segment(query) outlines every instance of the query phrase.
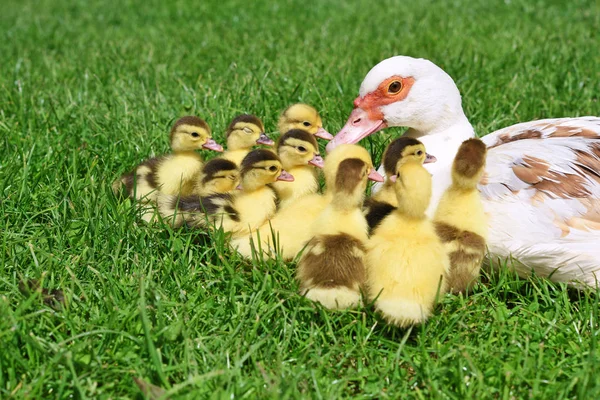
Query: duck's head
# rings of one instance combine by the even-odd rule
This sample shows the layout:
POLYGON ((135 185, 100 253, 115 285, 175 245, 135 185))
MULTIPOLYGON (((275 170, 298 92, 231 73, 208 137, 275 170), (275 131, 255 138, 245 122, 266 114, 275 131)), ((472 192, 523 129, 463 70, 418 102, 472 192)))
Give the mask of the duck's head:
POLYGON ((393 181, 398 203, 398 210, 405 215, 414 218, 424 218, 430 201, 432 189, 432 180, 431 175, 423 166, 421 161, 413 159, 402 159, 398 161, 395 174, 389 177, 392 183, 393 181))
POLYGON ((229 125, 226 133, 228 150, 249 149, 258 144, 273 146, 274 142, 264 132, 264 126, 261 120, 256 116, 249 114, 241 114, 234 118, 229 125))
POLYGON ((181 151, 191 151, 199 149, 207 149, 222 152, 223 150, 222 146, 217 143, 212 139, 210 127, 204 120, 195 116, 186 116, 177 120, 172 127, 170 134, 170 142, 172 150, 176 152, 181 151))
POLYGON ((426 149, 422 142, 414 138, 408 137, 400 137, 391 142, 386 148, 383 157, 383 164, 385 172, 388 177, 395 174, 396 170, 396 166, 400 160, 420 162, 422 164, 435 162, 436 158, 433 156, 426 153, 426 149))
POLYGON ((354 158, 361 160, 368 166, 368 179, 379 182, 383 182, 383 178, 374 168, 370 155, 366 149, 358 145, 345 144, 337 147, 326 157, 323 170, 324 171, 326 187, 331 188, 335 186, 336 178, 339 166, 344 160, 354 158))
POLYGON ((317 142, 314 136, 304 130, 298 129, 294 129, 287 132, 278 139, 277 146, 277 152, 282 162, 283 167, 288 170, 297 167, 308 165, 312 165, 323 169, 324 161, 320 154, 317 142))
POLYGON ((232 161, 222 158, 213 158, 213 159, 204 164, 201 175, 202 194, 205 195, 220 193, 225 193, 234 190, 240 181, 240 174, 237 165, 232 161))
POLYGON ((417 59, 405 56, 397 56, 382 61, 370 70, 360 86, 359 96, 354 101, 354 108, 343 128, 326 147, 328 152, 341 143, 356 143, 365 137, 387 127, 402 126, 412 128, 423 134, 435 133, 441 125, 447 126, 457 118, 464 115, 459 91, 451 77, 439 67, 425 59, 417 59))
POLYGON ((323 127, 322 121, 320 116, 316 109, 306 104, 298 103, 287 108, 281 115, 278 122, 278 129, 280 133, 285 133, 293 129, 302 129, 317 137, 327 140, 333 139, 333 135, 326 131, 323 127))
POLYGON ((369 179, 369 175, 372 171, 372 167, 367 164, 364 160, 357 158, 348 158, 341 161, 338 167, 335 179, 335 183, 333 189, 334 201, 338 206, 347 207, 360 207, 362 204, 367 183, 369 179))
POLYGON ((277 181, 293 181, 294 179, 292 175, 285 171, 279 158, 274 152, 264 149, 257 149, 250 152, 242 161, 240 169, 241 177, 241 188, 245 191, 254 191, 277 181))

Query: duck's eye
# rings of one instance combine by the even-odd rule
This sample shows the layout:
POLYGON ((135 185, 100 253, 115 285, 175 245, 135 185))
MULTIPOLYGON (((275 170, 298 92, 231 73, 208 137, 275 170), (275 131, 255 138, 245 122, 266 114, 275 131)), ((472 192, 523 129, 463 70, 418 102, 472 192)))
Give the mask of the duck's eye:
POLYGON ((270 166, 268 169, 270 170, 268 171, 275 172, 277 171, 277 167, 275 166, 270 166))
POLYGON ((233 181, 234 180, 237 178, 233 175, 229 175, 228 178, 233 181))
POLYGON ((198 132, 192 132, 191 135, 193 137, 198 137, 200 136, 198 132))
POLYGON ((249 134, 253 133, 252 129, 251 129, 248 127, 244 127, 243 130, 244 132, 249 134))
POLYGON ((307 127, 311 126, 311 123, 307 121, 304 121, 303 124, 306 128, 307 127))
POLYGON ((388 87, 388 93, 393 94, 399 93, 402 88, 402 83, 399 81, 394 81, 390 83, 388 87))
POLYGON ((307 150, 306 148, 302 146, 298 146, 297 149, 301 152, 306 152, 307 150))
POLYGON ((418 150, 416 153, 417 156, 419 156, 423 155, 423 151, 422 150, 418 150))

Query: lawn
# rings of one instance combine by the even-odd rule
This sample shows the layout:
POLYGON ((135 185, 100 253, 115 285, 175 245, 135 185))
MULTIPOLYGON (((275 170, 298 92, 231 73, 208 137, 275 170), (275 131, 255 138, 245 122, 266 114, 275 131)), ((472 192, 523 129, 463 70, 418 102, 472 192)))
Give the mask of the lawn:
MULTIPOLYGON (((599 299, 595 291, 575 291, 537 278, 519 279, 501 262, 467 298, 447 295, 427 325, 406 331, 388 327, 369 309, 331 313, 298 296, 293 264, 276 261, 244 261, 228 250, 224 235, 140 224, 133 204, 116 201, 109 186, 114 178, 146 157, 168 151, 167 131, 174 118, 188 114, 202 116, 213 127, 215 139, 222 142, 227 122, 238 112, 252 112, 264 118, 267 132, 274 132, 278 113, 292 102, 305 101, 321 110, 326 129, 334 133, 343 126, 364 75, 379 60, 398 54, 429 58, 453 76, 462 92, 465 111, 480 135, 517 122, 552 117, 600 114, 600 3, 596 1, 532 1, 524 0, 380 1, 163 1, 5 0, 0 15, 0 317, 0 398, 143 398, 133 378, 164 389, 171 398, 472 398, 600 398, 599 299), (31 287, 36 279, 46 293, 31 287)), ((363 143, 378 161, 386 138, 401 133, 396 128, 363 143)))

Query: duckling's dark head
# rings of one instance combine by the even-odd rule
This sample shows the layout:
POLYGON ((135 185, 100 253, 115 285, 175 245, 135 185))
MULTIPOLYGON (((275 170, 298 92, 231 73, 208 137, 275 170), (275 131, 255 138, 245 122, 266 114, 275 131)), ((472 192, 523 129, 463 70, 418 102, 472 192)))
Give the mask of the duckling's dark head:
POLYGON ((170 134, 170 140, 171 146, 174 151, 191 151, 203 148, 221 152, 224 149, 211 138, 211 130, 207 123, 199 117, 193 116, 186 116, 177 120, 172 127, 170 134))
POLYGON ((270 146, 274 146, 274 141, 269 138, 264 131, 264 126, 261 120, 254 115, 248 114, 240 114, 231 121, 226 132, 228 147, 239 148, 248 148, 257 144, 261 144, 270 146))
POLYGON ((240 169, 242 182, 242 188, 245 190, 253 190, 279 180, 282 181, 294 181, 294 177, 285 171, 279 158, 274 152, 264 149, 257 149, 248 153, 242 161, 240 169))
POLYGON ((466 188, 470 188, 477 184, 483 174, 486 165, 487 147, 479 138, 472 138, 463 142, 459 148, 454 160, 452 171, 453 182, 458 185, 466 188))
POLYGON ((222 158, 214 158, 205 164, 202 170, 202 174, 201 183, 205 193, 225 193, 234 189, 239 184, 240 174, 237 165, 232 161, 222 158))
POLYGON ((277 152, 281 160, 284 167, 288 169, 309 164, 322 168, 324 163, 323 159, 320 155, 318 145, 314 135, 302 129, 291 129, 280 137, 277 143, 277 152))
POLYGON ((408 137, 400 137, 389 144, 386 149, 383 156, 383 164, 386 175, 389 176, 394 175, 397 163, 401 160, 407 161, 412 160, 418 160, 422 163, 430 163, 436 161, 435 157, 426 153, 425 147, 422 142, 414 138, 408 137))

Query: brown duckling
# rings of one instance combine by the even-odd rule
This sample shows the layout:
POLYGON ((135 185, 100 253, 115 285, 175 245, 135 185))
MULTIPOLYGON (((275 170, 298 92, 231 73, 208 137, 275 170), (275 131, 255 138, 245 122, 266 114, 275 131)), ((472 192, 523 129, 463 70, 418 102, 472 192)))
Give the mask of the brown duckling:
POLYGON ((298 264, 297 277, 300 283, 300 293, 330 309, 341 309, 359 305, 361 301, 361 291, 366 280, 365 259, 365 246, 368 239, 368 228, 366 220, 361 210, 369 173, 371 167, 358 158, 350 158, 342 161, 339 165, 334 186, 330 188, 333 198, 312 224, 311 231, 314 236, 308 243, 298 264))
POLYGON ((229 125, 226 133, 227 143, 227 149, 221 157, 234 162, 239 166, 244 158, 252 149, 252 147, 260 144, 270 146, 274 146, 274 141, 269 138, 264 132, 264 126, 261 120, 256 116, 248 114, 242 114, 235 117, 229 125))
POLYGON ((235 189, 240 184, 240 175, 238 166, 233 162, 229 160, 218 157, 216 157, 205 163, 202 169, 195 193, 201 197, 205 197, 213 194, 226 193, 235 189))
POLYGON ((424 322, 431 314, 438 295, 446 292, 447 284, 445 278, 449 269, 450 262, 444 247, 436 233, 432 222, 426 217, 425 213, 430 201, 432 189, 432 175, 424 168, 419 158, 399 160, 394 176, 390 177, 396 191, 397 199, 397 208, 384 219, 374 230, 367 244, 367 291, 370 300, 374 300, 375 307, 387 321, 397 326, 404 327, 424 322))
POLYGON ((447 279, 450 290, 454 293, 466 292, 477 280, 486 251, 486 243, 488 232, 488 223, 484 210, 480 193, 477 186, 484 172, 487 150, 486 146, 480 139, 472 138, 462 143, 455 157, 452 168, 452 183, 442 196, 434 217, 434 222, 437 233, 443 242, 450 259, 450 268, 447 279))
POLYGON ((170 132, 170 142, 172 150, 172 154, 157 157, 146 160, 129 173, 125 174, 113 183, 113 192, 118 193, 124 185, 129 197, 150 202, 155 202, 159 191, 164 194, 171 195, 189 195, 193 193, 197 179, 203 164, 202 159, 195 149, 208 149, 216 151, 223 151, 222 147, 211 138, 211 131, 206 121, 194 116, 185 116, 176 121, 170 132))

